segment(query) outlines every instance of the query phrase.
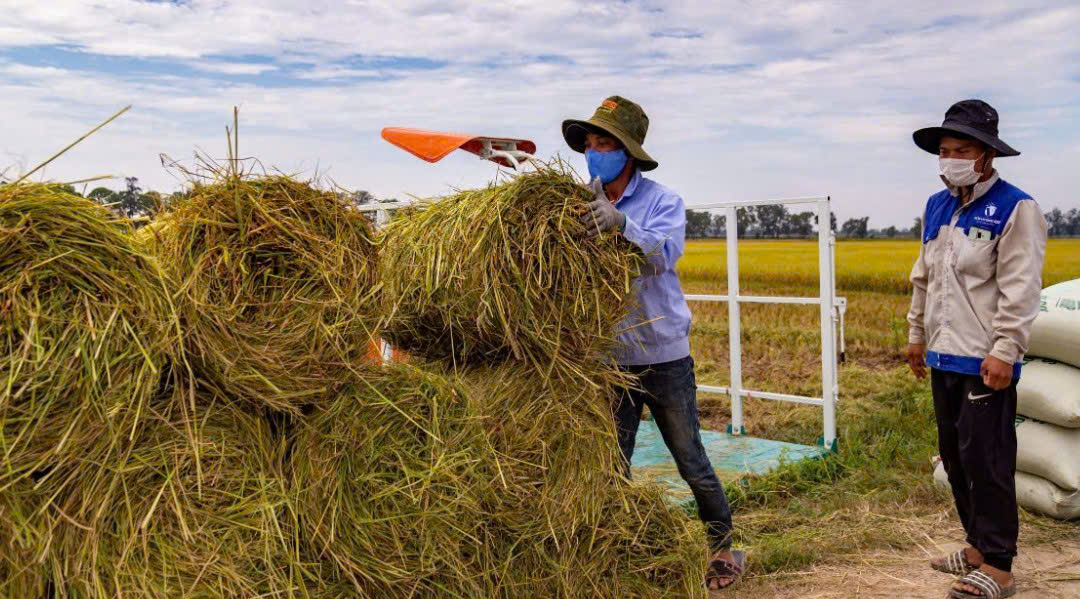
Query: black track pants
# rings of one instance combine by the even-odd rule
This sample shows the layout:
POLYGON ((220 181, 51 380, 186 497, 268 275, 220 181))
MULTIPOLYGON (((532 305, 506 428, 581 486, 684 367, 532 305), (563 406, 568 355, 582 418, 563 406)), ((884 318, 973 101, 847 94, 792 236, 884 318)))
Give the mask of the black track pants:
POLYGON ((938 430, 939 451, 951 486, 959 516, 967 535, 967 542, 982 553, 986 564, 1009 572, 1016 552, 1018 529, 1018 509, 1015 493, 1015 476, 1017 445, 1015 427, 1017 397, 1015 379, 1009 387, 996 391, 985 386, 980 376, 955 373, 931 369, 931 380, 938 430))

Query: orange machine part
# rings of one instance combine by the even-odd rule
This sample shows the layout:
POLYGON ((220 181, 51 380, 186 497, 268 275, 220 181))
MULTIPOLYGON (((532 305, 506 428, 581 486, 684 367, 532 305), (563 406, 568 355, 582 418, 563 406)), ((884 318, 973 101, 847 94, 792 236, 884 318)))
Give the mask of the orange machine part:
MULTIPOLYGON (((371 340, 369 344, 368 350, 365 356, 365 360, 376 363, 381 362, 383 358, 381 343, 379 340, 371 340)), ((392 347, 390 362, 394 362, 403 363, 408 361, 409 357, 407 353, 401 350, 392 347)))
MULTIPOLYGON (((536 148, 535 143, 522 139, 480 136, 409 128, 387 127, 382 130, 381 135, 387 141, 428 162, 437 162, 456 149, 461 149, 477 155, 481 153, 484 139, 490 139, 495 142, 515 142, 518 150, 534 155, 536 148)), ((509 168, 510 163, 498 156, 494 161, 509 168)))

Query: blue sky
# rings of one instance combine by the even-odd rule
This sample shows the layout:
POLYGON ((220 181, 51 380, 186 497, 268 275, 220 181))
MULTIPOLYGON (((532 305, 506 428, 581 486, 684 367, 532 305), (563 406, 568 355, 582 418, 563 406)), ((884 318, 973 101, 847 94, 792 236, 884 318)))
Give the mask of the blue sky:
POLYGON ((890 2, 668 1, 571 1, 350 0, 335 2, 192 0, 172 2, 0 0, 0 168, 12 173, 35 164, 123 105, 134 104, 132 111, 50 166, 45 177, 70 180, 99 175, 136 176, 148 187, 169 191, 182 185, 182 177, 162 167, 160 154, 187 161, 197 148, 217 157, 225 154, 223 134, 234 104, 241 106, 241 153, 284 171, 321 176, 347 188, 368 189, 380 197, 441 194, 451 188, 483 185, 495 175, 495 166, 461 153, 429 166, 379 139, 383 126, 409 126, 531 138, 544 158, 559 153, 584 166, 563 144, 558 126, 565 117, 586 118, 603 98, 616 93, 642 103, 652 121, 646 146, 662 166, 651 175, 681 193, 689 205, 728 200, 829 194, 841 219, 869 214, 872 226, 908 225, 937 187, 935 159, 914 147, 909 134, 917 127, 939 123, 949 103, 967 97, 983 97, 1002 113, 1002 136, 1024 155, 998 161, 1003 176, 1035 196, 1045 208, 1080 206, 1080 25, 1080 4, 1070 1, 890 2))

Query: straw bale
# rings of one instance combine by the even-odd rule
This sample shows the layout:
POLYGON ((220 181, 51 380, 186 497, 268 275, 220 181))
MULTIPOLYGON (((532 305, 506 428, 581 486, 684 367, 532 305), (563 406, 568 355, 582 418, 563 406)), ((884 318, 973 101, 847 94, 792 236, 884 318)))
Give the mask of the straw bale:
POLYGON ((139 236, 148 239, 175 279, 177 308, 184 323, 186 348, 197 375, 229 394, 258 405, 296 413, 303 404, 332 391, 364 356, 371 338, 370 329, 376 319, 377 251, 369 221, 340 196, 285 176, 243 177, 228 175, 211 184, 197 183, 139 236))
POLYGON ((619 380, 604 364, 593 365, 593 376, 569 384, 556 377, 544 378, 523 365, 510 363, 501 366, 470 369, 459 373, 483 419, 485 431, 497 457, 498 477, 494 484, 500 499, 493 512, 504 554, 513 556, 500 586, 503 596, 583 597, 690 597, 700 595, 707 552, 703 528, 682 510, 667 504, 660 489, 652 485, 631 485, 615 472, 620 456, 610 410, 612 380, 619 380))
POLYGON ((173 413, 154 415, 126 459, 107 464, 59 506, 70 518, 59 526, 59 546, 55 556, 58 587, 70 596, 122 598, 319 596, 328 582, 322 565, 300 554, 296 533, 296 517, 282 468, 285 443, 264 418, 200 391, 198 414, 183 413, 180 402, 173 413))
POLYGON ((616 446, 605 393, 600 386, 546 386, 549 380, 520 363, 455 372, 441 364, 416 363, 367 372, 361 382, 300 425, 290 462, 305 539, 315 546, 310 551, 329 557, 363 597, 581 597, 694 596, 685 589, 701 585, 705 542, 701 526, 665 503, 659 491, 630 486, 615 474, 616 446))
POLYGON ((47 184, 19 184, 0 187, 0 382, 0 497, 29 496, 18 489, 32 483, 37 499, 17 509, 10 503, 0 516, 20 539, 35 535, 36 520, 46 515, 39 502, 57 495, 80 478, 82 467, 115 459, 129 446, 154 398, 167 357, 176 347, 175 324, 162 272, 153 258, 134 247, 125 224, 113 220, 106 208, 47 184), (18 512, 27 516, 16 522, 9 519, 18 512))
POLYGON ((493 454, 487 448, 481 424, 459 384, 441 374, 406 365, 395 365, 384 371, 367 373, 360 382, 299 425, 290 464, 304 531, 315 552, 333 561, 363 597, 399 597, 486 596, 490 563, 497 558, 488 553, 491 545, 486 532, 487 507, 493 499, 493 454))
POLYGON ((382 244, 382 277, 387 307, 386 334, 394 344, 414 354, 433 359, 451 359, 459 363, 476 364, 515 358, 547 373, 555 363, 563 373, 586 374, 574 365, 606 359, 614 344, 612 330, 628 312, 633 300, 631 285, 643 265, 639 252, 621 237, 608 234, 585 240, 586 227, 578 220, 592 196, 566 166, 557 163, 481 189, 464 191, 400 212, 386 228, 382 244))

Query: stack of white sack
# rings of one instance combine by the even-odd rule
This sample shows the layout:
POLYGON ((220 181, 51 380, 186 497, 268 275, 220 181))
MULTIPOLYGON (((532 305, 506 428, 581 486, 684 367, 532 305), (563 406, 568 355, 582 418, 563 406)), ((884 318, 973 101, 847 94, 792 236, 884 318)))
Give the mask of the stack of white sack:
MULTIPOLYGON (((1064 520, 1080 518, 1080 279, 1046 287, 1041 296, 1040 312, 1033 325, 1028 353, 1017 389, 1018 401, 1016 425, 1018 446, 1016 483, 1018 503, 1026 509, 1064 520)), ((939 463, 934 475, 939 484, 948 485, 943 467, 939 463)))

